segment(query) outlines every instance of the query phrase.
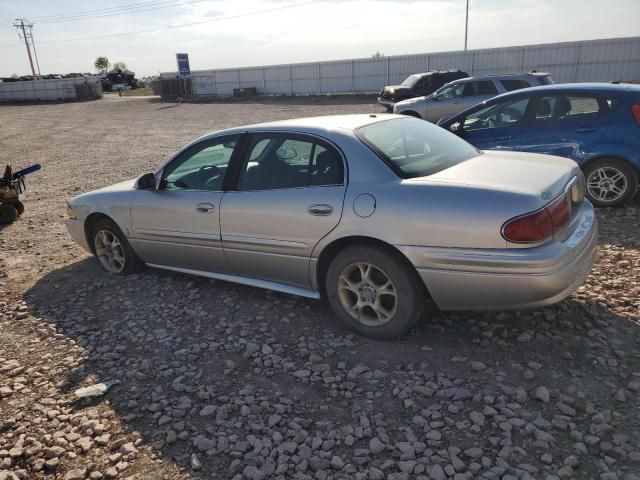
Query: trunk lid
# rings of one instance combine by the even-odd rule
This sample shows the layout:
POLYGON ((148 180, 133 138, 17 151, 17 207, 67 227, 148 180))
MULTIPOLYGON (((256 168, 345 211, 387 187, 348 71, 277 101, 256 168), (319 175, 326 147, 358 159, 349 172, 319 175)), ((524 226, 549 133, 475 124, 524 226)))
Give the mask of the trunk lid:
POLYGON ((480 189, 501 191, 520 194, 537 199, 536 203, 540 208, 563 193, 568 183, 576 176, 581 177, 580 169, 574 161, 565 158, 546 155, 507 151, 486 151, 481 155, 429 176, 413 179, 418 182, 443 182, 476 187, 480 189))

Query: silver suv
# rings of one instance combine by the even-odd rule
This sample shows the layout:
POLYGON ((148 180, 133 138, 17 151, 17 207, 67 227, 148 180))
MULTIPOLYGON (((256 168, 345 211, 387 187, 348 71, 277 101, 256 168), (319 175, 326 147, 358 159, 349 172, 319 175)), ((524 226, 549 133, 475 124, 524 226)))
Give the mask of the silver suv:
POLYGON ((554 83, 548 73, 534 72, 525 74, 514 74, 488 75, 465 78, 453 81, 445 85, 430 95, 409 99, 394 104, 393 112, 417 117, 434 123, 438 123, 470 107, 502 93, 529 87, 550 84, 554 83))

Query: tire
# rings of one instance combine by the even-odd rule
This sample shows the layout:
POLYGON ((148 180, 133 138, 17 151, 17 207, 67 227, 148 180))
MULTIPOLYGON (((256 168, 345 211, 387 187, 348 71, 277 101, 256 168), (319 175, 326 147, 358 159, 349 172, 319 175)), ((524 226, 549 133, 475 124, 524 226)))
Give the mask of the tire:
POLYGON ((350 329, 363 336, 378 339, 391 339, 406 333, 419 319, 425 305, 425 290, 417 273, 394 254, 382 248, 362 245, 349 247, 339 252, 328 267, 325 283, 326 296, 337 317, 350 329), (375 300, 349 312, 346 306, 354 306, 358 303, 370 301, 375 300), (378 288, 385 286, 386 280, 391 280, 386 289, 378 288), (368 281, 363 281, 363 270, 368 281), (377 305, 378 311, 374 310, 373 305, 377 305), (355 290, 361 293, 356 295, 355 290))
POLYGON ((104 219, 97 222, 92 231, 92 245, 96 256, 103 268, 108 272, 119 275, 126 275, 143 271, 146 267, 131 247, 125 236, 115 223, 108 219, 104 219), (114 248, 110 247, 116 239, 118 245, 114 248))
POLYGON ((0 204, 0 224, 10 224, 14 222, 18 217, 18 211, 13 204, 0 204))
POLYGON ((20 201, 14 201, 13 204, 17 211, 19 216, 23 214, 25 210, 24 204, 20 201))
POLYGON ((596 207, 613 207, 622 205, 631 199, 636 193, 638 186, 638 176, 635 170, 623 160, 615 159, 601 159, 591 163, 586 167, 584 172, 586 181, 586 196, 596 207), (612 190, 610 188, 617 188, 620 192, 612 190))

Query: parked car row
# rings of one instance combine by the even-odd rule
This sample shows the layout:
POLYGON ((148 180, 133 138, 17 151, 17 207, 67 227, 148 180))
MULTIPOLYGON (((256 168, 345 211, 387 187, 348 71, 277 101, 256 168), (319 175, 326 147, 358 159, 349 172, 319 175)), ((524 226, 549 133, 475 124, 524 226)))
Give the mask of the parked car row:
MULTIPOLYGON (((451 81, 430 94, 393 102, 392 112, 416 117, 438 124, 457 134, 478 148, 485 150, 508 150, 548 154, 570 158, 580 165, 587 180, 587 198, 597 206, 615 206, 623 204, 632 198, 638 190, 640 171, 640 87, 630 85, 602 84, 555 84, 548 73, 532 72, 527 74, 468 76, 451 81)), ((380 95, 379 102, 388 109, 390 103, 380 95)))

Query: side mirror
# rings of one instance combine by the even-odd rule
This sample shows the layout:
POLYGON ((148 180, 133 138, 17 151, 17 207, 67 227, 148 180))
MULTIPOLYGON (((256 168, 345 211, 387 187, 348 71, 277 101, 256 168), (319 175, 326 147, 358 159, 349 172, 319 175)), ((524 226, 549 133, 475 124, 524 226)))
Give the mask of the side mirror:
POLYGON ((137 190, 138 189, 144 190, 145 189, 155 189, 156 181, 155 177, 153 173, 147 173, 138 178, 135 186, 137 190))
POLYGON ((462 131, 462 126, 460 122, 456 122, 452 124, 451 124, 449 128, 449 130, 453 133, 457 135, 460 135, 462 131))

